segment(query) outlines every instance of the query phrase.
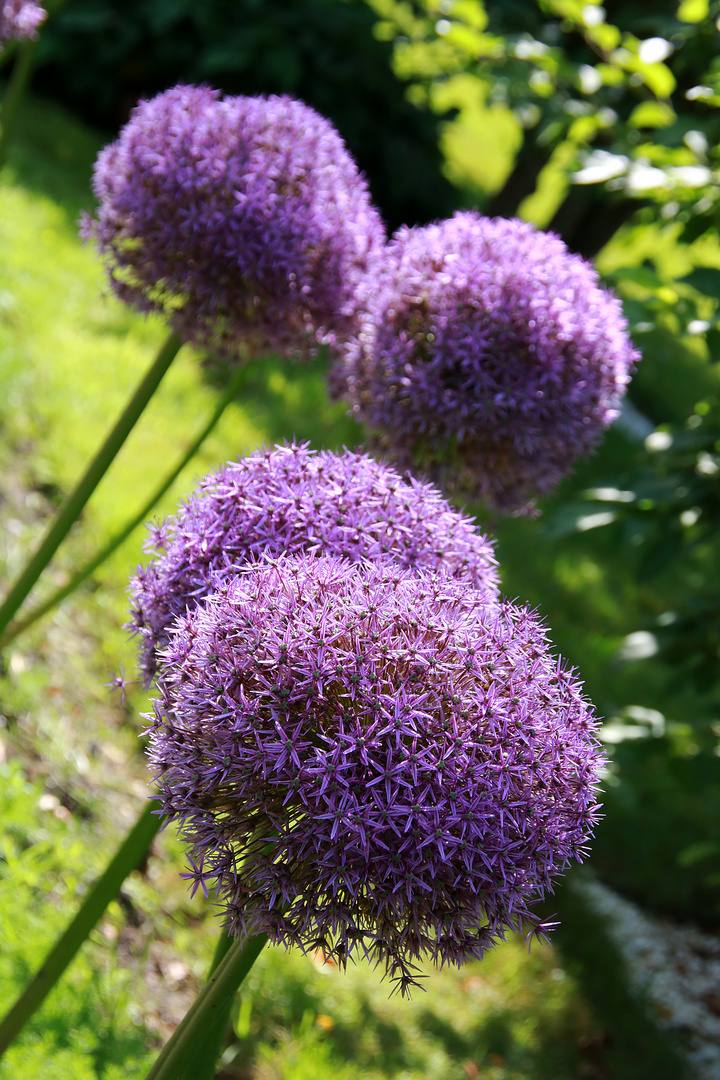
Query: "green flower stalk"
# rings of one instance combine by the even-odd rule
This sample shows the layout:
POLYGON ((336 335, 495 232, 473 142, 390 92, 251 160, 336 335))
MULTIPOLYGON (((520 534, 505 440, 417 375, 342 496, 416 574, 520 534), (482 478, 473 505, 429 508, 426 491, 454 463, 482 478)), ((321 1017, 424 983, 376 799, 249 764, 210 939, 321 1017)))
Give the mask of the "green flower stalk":
POLYGON ((65 503, 36 552, 28 562, 0 608, 0 639, 81 512, 116 457, 181 347, 183 341, 175 334, 171 334, 163 346, 123 412, 83 476, 65 503))
POLYGON ((216 426, 230 403, 236 396, 246 373, 245 368, 235 368, 227 387, 206 425, 179 461, 156 489, 143 506, 123 528, 117 532, 99 552, 73 575, 68 583, 51 594, 47 600, 30 611, 25 617, 10 624, 0 640, 0 648, 8 644, 55 608, 99 568, 150 515, 158 503, 199 450, 216 426))
POLYGON ((147 1075, 146 1080, 176 1080, 184 1064, 204 1043, 208 1026, 228 1005, 266 943, 267 935, 262 933, 251 937, 236 939, 215 972, 211 975, 196 1001, 185 1016, 147 1075))

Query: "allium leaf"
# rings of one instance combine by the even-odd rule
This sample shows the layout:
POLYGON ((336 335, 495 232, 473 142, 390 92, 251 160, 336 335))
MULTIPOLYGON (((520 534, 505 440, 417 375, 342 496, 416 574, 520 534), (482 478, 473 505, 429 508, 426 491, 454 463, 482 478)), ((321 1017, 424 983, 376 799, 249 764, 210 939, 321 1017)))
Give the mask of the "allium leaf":
POLYGON ((108 905, 116 896, 123 882, 142 860, 162 823, 155 805, 151 803, 143 813, 120 847, 103 874, 88 892, 79 911, 46 958, 44 962, 21 996, 0 1024, 0 1057, 13 1041, 55 985, 93 929, 108 905))

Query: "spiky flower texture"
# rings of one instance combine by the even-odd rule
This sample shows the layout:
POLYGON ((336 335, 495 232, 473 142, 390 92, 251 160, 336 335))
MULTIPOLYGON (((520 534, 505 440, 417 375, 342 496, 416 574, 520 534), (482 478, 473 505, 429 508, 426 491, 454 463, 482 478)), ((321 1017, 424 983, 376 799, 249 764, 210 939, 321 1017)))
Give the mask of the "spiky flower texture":
POLYGON ((363 559, 409 567, 440 570, 474 587, 488 603, 498 598, 498 576, 492 543, 474 528, 472 521, 455 510, 432 485, 401 477, 394 469, 357 452, 316 452, 301 444, 289 444, 258 452, 205 477, 177 515, 168 522, 151 527, 148 547, 155 557, 137 572, 129 587, 132 598, 131 627, 140 637, 141 666, 148 682, 154 674, 158 650, 165 646, 172 621, 237 573, 249 559, 262 555, 316 551, 357 561, 363 559))
POLYGON ((323 948, 341 964, 357 954, 383 964, 402 992, 418 982, 417 960, 459 964, 480 956, 511 928, 542 933, 545 927, 533 907, 572 860, 582 858, 598 812, 596 786, 600 756, 592 711, 572 673, 550 655, 543 627, 532 613, 508 603, 487 606, 478 592, 445 576, 305 555, 257 563, 177 623, 161 664, 150 734, 150 758, 157 775, 163 813, 179 823, 191 849, 194 884, 212 885, 236 935, 267 932, 271 940, 305 949, 323 948))
POLYGON ((355 322, 358 290, 375 253, 383 247, 385 229, 371 204, 365 182, 333 126, 308 106, 288 97, 226 97, 211 88, 180 85, 138 105, 117 141, 102 150, 94 171, 94 188, 99 204, 97 221, 85 220, 83 232, 95 240, 106 261, 114 291, 140 311, 162 311, 182 338, 221 352, 236 353, 240 348, 303 354, 320 343, 343 339, 355 322))
POLYGON ((14 39, 34 39, 37 35, 37 30, 44 20, 47 14, 43 7, 34 0, 3 0, 0 4, 0 48, 3 42, 14 39))
POLYGON ((618 299, 599 285, 596 271, 555 237, 518 220, 490 219, 462 211, 451 219, 422 228, 402 228, 390 242, 364 326, 333 375, 334 392, 349 398, 357 415, 380 434, 381 443, 402 465, 420 467, 442 486, 502 510, 518 509, 556 484, 577 456, 589 453, 614 417, 638 354, 633 349, 618 299))

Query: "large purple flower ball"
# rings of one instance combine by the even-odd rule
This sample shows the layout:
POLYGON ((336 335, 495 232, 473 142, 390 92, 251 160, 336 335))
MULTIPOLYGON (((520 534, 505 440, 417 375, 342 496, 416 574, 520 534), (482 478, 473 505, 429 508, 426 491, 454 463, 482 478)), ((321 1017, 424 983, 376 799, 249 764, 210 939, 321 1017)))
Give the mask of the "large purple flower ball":
POLYGON ((390 242, 365 324, 331 377, 336 394, 348 396, 358 417, 380 433, 381 445, 406 467, 414 463, 448 489, 503 510, 518 508, 557 483, 577 456, 590 452, 617 411, 638 354, 632 347, 618 300, 598 284, 598 275, 590 265, 568 251, 560 239, 518 220, 489 219, 464 211, 448 220, 422 228, 402 228, 390 242))
POLYGON ((492 543, 475 529, 471 520, 454 510, 432 485, 401 477, 394 469, 357 452, 316 452, 304 445, 292 444, 261 451, 205 477, 174 519, 152 528, 148 547, 155 557, 146 567, 140 567, 130 584, 132 628, 140 637, 141 666, 149 682, 155 671, 158 650, 166 646, 172 620, 194 606, 256 556, 316 551, 357 561, 362 559, 408 567, 440 570, 472 586, 488 603, 498 599, 498 577, 492 543))
POLYGON ((287 97, 227 97, 207 87, 178 86, 138 105, 117 141, 102 150, 94 171, 94 189, 99 202, 97 221, 85 220, 84 233, 93 237, 106 260, 113 290, 140 311, 162 311, 183 339, 223 352, 270 350, 302 354, 318 345, 344 339, 354 324, 360 288, 370 264, 385 242, 383 225, 368 196, 367 185, 331 123, 303 103, 287 97))
POLYGON ((37 37, 37 30, 44 20, 47 14, 43 7, 34 0, 3 0, 0 4, 0 48, 2 43, 12 39, 31 39, 37 37))
POLYGON ((534 907, 572 860, 582 860, 598 814, 597 777, 601 757, 593 712, 573 674, 550 654, 543 627, 532 613, 508 603, 488 606, 480 593, 450 577, 304 555, 253 565, 177 623, 159 668, 159 695, 151 716, 149 754, 159 788, 162 813, 178 823, 188 842, 196 887, 212 884, 236 935, 266 932, 274 942, 328 950, 341 965, 356 953, 382 963, 403 992, 417 981, 415 962, 421 958, 458 965, 480 956, 509 930, 545 930, 534 907))

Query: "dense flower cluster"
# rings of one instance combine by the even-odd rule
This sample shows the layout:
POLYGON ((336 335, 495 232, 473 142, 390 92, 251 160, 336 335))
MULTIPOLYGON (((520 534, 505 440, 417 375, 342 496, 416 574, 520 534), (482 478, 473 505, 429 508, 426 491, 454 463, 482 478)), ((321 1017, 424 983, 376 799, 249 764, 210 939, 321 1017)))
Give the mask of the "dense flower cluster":
POLYGON ((207 87, 179 86, 137 106, 117 141, 101 152, 94 171, 94 189, 99 202, 98 220, 85 219, 83 233, 94 238, 107 261, 112 287, 118 295, 142 311, 162 311, 182 338, 221 351, 270 349, 299 354, 317 344, 345 338, 354 324, 359 292, 369 266, 384 244, 384 228, 369 200, 367 186, 333 126, 309 107, 288 97, 227 97, 207 87))
POLYGON ((549 653, 544 628, 532 613, 508 603, 487 605, 480 593, 448 576, 302 554, 254 564, 177 623, 161 660, 150 732, 150 756, 160 790, 162 812, 178 823, 190 845, 195 886, 212 884, 236 935, 267 932, 273 941, 326 950, 341 964, 356 953, 382 963, 403 992, 417 980, 414 961, 424 957, 455 965, 481 955, 511 928, 542 932, 544 925, 532 908, 572 860, 582 858, 598 812, 596 788, 600 756, 592 710, 573 675, 549 653))
POLYGON ((11 39, 21 39, 34 38, 39 27, 46 17, 46 12, 42 6, 34 0, 2 0, 0 7, 0 44, 11 39))
POLYGON ((631 347, 619 301, 599 286, 596 272, 584 260, 568 252, 562 240, 517 220, 489 219, 464 211, 449 220, 422 228, 403 228, 391 239, 366 323, 332 376, 335 393, 349 397, 358 416, 381 433, 382 443, 405 466, 414 462, 440 483, 501 509, 516 508, 557 483, 576 456, 589 452, 613 418, 638 355, 631 347))
POLYGON ((248 560, 258 555, 318 551, 356 561, 365 559, 412 568, 437 569, 468 583, 489 603, 498 598, 498 578, 492 544, 431 485, 402 477, 393 469, 357 452, 315 452, 304 445, 292 444, 261 451, 206 477, 173 520, 152 527, 148 548, 157 556, 149 565, 140 568, 131 583, 132 611, 131 628, 140 635, 141 665, 149 681, 155 670, 157 651, 167 643, 170 623, 239 571, 248 560))

